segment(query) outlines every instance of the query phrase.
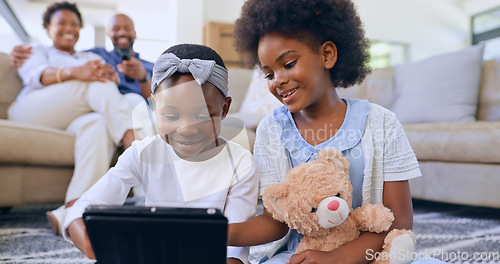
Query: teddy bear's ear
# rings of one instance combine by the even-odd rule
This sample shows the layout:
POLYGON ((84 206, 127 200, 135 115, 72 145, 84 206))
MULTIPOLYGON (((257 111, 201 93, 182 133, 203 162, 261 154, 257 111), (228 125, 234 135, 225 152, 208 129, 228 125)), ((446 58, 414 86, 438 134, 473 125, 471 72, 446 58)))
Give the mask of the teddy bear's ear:
POLYGON ((349 167, 350 166, 348 160, 343 156, 341 152, 337 150, 332 148, 328 148, 321 151, 318 155, 317 160, 321 160, 320 159, 334 163, 336 167, 337 167, 342 170, 346 173, 348 173, 349 167))
POLYGON ((280 184, 275 184, 267 186, 263 193, 263 204, 266 209, 275 219, 279 221, 283 221, 284 211, 280 208, 279 203, 280 200, 288 196, 289 190, 289 185, 282 183, 280 184))

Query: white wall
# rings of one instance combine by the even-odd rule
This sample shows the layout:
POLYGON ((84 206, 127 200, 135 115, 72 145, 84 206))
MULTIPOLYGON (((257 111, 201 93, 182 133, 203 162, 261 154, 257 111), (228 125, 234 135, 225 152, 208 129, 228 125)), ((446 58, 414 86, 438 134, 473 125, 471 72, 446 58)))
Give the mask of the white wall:
POLYGON ((413 61, 422 59, 437 54, 460 49, 468 45, 469 41, 468 17, 456 6, 447 1, 423 0, 416 1, 412 0, 357 0, 356 3, 361 18, 365 27, 366 36, 370 39, 384 41, 392 41, 405 43, 409 45, 409 60, 413 61))
MULTIPOLYGON (((175 44, 177 31, 176 22, 176 13, 174 7, 172 7, 174 0, 119 0, 117 6, 117 13, 124 13, 131 17, 134 22, 137 35, 137 38, 134 45, 134 49, 140 53, 142 58, 154 62, 165 49, 175 44)), ((106 37, 106 47, 108 50, 113 48, 111 41, 106 37)), ((109 21, 111 16, 106 20, 109 21)))
POLYGON ((240 16, 242 6, 245 0, 204 0, 205 2, 204 19, 204 23, 211 22, 234 23, 236 19, 240 16))
MULTIPOLYGON (((144 58, 153 61, 167 48, 174 44, 184 42, 203 43, 203 26, 209 21, 232 23, 239 17, 244 0, 106 0, 98 1, 82 0, 77 2, 83 15, 85 26, 82 30, 76 49, 81 50, 95 46, 94 27, 106 26, 112 15, 121 12, 131 16, 135 23, 137 34, 135 49, 139 51, 144 58)), ((469 27, 469 16, 500 5, 500 0, 354 0, 364 25, 367 37, 374 40, 395 41, 409 44, 410 54, 410 61, 418 60, 444 52, 453 51, 466 47, 470 44, 469 27)), ((41 41, 50 45, 50 41, 41 25, 41 15, 50 1, 8 0, 15 13, 19 16, 28 33, 34 37, 34 41, 41 41)), ((9 34, 2 30, 0 34, 3 40, 0 44, 0 51, 9 52, 14 44, 21 43, 17 36, 3 37, 9 34)), ((112 46, 108 39, 105 44, 109 50, 112 46)))
POLYGON ((11 28, 7 21, 0 16, 0 29, 2 29, 0 32, 0 39, 2 40, 0 43, 0 52, 8 53, 11 49, 11 47, 21 42, 21 40, 15 33, 11 28))
MULTIPOLYGON (((458 50, 470 45, 469 15, 500 5, 500 0, 370 0, 354 0, 361 18, 364 24, 367 37, 374 40, 405 43, 409 45, 409 60, 414 61, 426 58, 438 54, 458 50)), ((205 0, 205 22, 212 21, 233 23, 240 14, 240 10, 244 0, 205 0)))
MULTIPOLYGON (((203 44, 203 28, 204 22, 203 18, 204 6, 204 0, 144 0, 140 1, 134 0, 122 0, 118 2, 118 12, 128 14, 134 21, 137 34, 137 38, 133 48, 139 52, 143 58, 154 62, 166 49, 175 44, 180 43, 190 43, 203 44)), ((111 41, 107 40, 106 48, 111 49, 112 47, 111 41)))
MULTIPOLYGON (((78 50, 84 50, 96 46, 95 27, 107 27, 111 17, 117 13, 124 13, 130 16, 134 20, 137 33, 137 38, 134 46, 136 50, 140 51, 142 57, 153 62, 167 48, 175 43, 176 37, 176 23, 173 15, 175 12, 169 6, 171 1, 183 1, 181 0, 145 0, 141 1, 131 0, 117 0, 117 3, 103 0, 102 3, 88 3, 84 1, 75 1, 82 14, 84 25, 80 32, 80 37, 75 47, 78 50)), ((38 2, 26 0, 8 0, 9 4, 18 17, 28 33, 32 38, 32 42, 41 42, 51 46, 52 41, 48 37, 45 30, 42 25, 42 15, 48 4, 54 1, 38 2)), ((13 46, 23 42, 14 35, 7 39, 12 39, 15 41, 1 41, 0 46, 0 52, 10 52, 13 46)), ((112 42, 105 36, 105 45, 107 49, 112 49, 112 42)))
POLYGON ((464 11, 467 15, 471 15, 496 7, 500 7, 500 0, 468 0, 470 1, 465 1, 462 3, 460 5, 464 11))
MULTIPOLYGON (((47 6, 47 3, 41 2, 32 2, 25 0, 18 0, 14 1, 10 0, 9 4, 25 28, 25 29, 32 38, 32 42, 41 42, 49 45, 53 44, 51 40, 47 35, 45 30, 42 25, 42 16, 47 6)), ((115 9, 109 8, 109 5, 105 6, 107 8, 95 8, 88 5, 79 5, 80 10, 84 24, 84 26, 80 32, 80 37, 75 47, 78 50, 83 50, 94 46, 95 38, 94 25, 104 25, 106 18, 111 16, 115 11, 115 9)), ((7 46, 1 43, 1 51, 7 50, 10 51, 13 45, 7 46)), ((20 39, 19 41, 14 44, 21 44, 20 39)))

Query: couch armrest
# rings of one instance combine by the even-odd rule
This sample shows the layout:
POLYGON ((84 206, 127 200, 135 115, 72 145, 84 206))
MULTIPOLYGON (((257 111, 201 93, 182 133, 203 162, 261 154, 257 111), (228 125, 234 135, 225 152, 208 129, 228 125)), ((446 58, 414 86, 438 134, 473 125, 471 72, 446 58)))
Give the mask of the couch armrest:
POLYGON ((52 166, 73 167, 74 163, 74 152, 75 136, 64 131, 51 128, 14 122, 9 120, 0 120, 0 144, 2 147, 0 153, 0 163, 7 164, 52 166))
POLYGON ((16 98, 22 88, 22 82, 17 72, 17 69, 10 65, 9 55, 4 53, 0 53, 0 108, 0 118, 4 119, 7 118, 7 110, 10 105, 16 98))

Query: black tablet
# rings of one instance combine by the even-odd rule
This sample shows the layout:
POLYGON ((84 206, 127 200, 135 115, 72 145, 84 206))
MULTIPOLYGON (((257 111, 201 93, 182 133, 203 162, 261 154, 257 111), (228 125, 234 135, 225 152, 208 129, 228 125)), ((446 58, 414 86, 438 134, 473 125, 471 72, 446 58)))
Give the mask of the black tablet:
POLYGON ((219 209, 148 207, 126 206, 91 206, 86 209, 83 217, 98 264, 105 264, 120 263, 118 264, 161 263, 184 264, 197 264, 201 263, 222 264, 226 263, 227 237, 227 220, 219 209))

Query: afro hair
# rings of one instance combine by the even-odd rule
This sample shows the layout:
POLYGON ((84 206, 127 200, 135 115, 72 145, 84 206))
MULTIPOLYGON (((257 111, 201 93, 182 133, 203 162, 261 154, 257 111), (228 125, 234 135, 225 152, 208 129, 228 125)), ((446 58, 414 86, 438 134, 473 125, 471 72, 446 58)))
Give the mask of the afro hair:
POLYGON ((325 42, 330 41, 336 45, 338 57, 335 65, 330 71, 330 76, 334 87, 348 87, 362 82, 370 70, 368 63, 369 57, 369 41, 365 38, 362 23, 351 0, 247 0, 243 6, 240 18, 236 20, 234 32, 236 50, 246 56, 251 65, 259 64, 257 52, 259 41, 266 34, 272 32, 279 32, 296 39, 309 46, 314 52, 325 42))
POLYGON ((47 7, 47 8, 42 17, 43 21, 43 27, 46 28, 50 23, 51 18, 53 14, 60 10, 67 10, 71 11, 75 13, 80 23, 80 27, 83 27, 83 20, 80 12, 76 4, 69 3, 65 1, 63 2, 58 2, 54 3, 47 7))

